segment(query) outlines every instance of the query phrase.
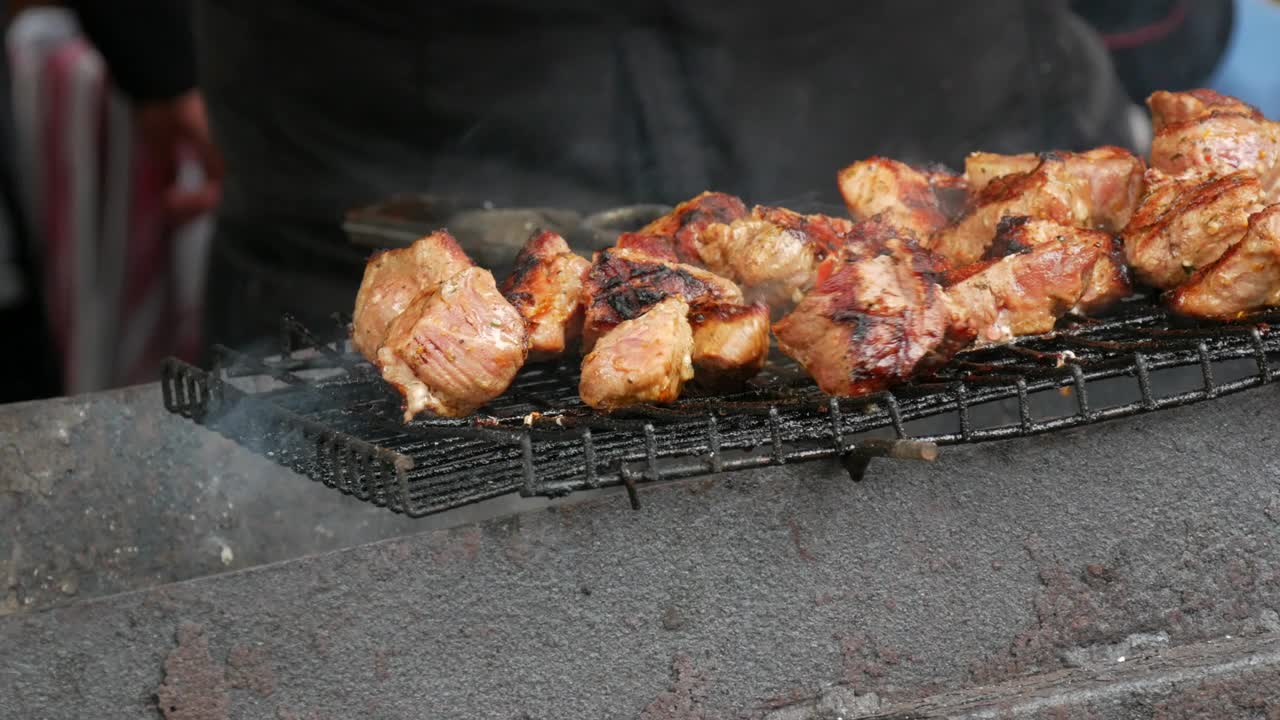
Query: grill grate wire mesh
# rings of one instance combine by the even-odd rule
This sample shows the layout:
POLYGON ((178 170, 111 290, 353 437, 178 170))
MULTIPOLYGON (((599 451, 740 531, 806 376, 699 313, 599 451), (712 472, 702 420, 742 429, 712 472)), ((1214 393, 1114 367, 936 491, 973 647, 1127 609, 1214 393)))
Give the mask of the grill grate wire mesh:
POLYGON ((1272 382, 1280 335, 1272 330, 1280 311, 1268 311, 1230 323, 1198 324, 1175 319, 1148 298, 1136 298, 1105 319, 1068 319, 1053 333, 1002 346, 967 351, 933 374, 867 397, 838 399, 823 395, 790 360, 777 355, 748 389, 734 395, 689 396, 668 407, 642 407, 605 415, 584 406, 577 397, 577 367, 570 361, 525 367, 509 391, 471 419, 420 418, 404 425, 399 396, 348 346, 344 319, 324 338, 290 318, 282 319, 281 350, 268 356, 215 347, 216 363, 208 372, 171 357, 163 366, 162 383, 165 408, 213 429, 291 469, 342 492, 410 516, 424 516, 509 493, 554 497, 583 490, 624 484, 634 507, 639 507, 636 486, 641 483, 833 458, 840 460, 856 481, 874 458, 933 460, 938 446, 1013 438, 1076 427, 1211 399, 1272 382))

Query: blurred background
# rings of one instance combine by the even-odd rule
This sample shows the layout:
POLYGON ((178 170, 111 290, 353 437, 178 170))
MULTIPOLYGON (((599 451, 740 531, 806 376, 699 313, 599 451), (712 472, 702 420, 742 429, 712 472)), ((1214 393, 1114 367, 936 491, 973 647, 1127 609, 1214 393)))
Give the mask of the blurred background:
POLYGON ((350 305, 366 251, 352 246, 340 230, 345 212, 400 192, 434 193, 467 207, 557 206, 587 212, 627 203, 674 202, 708 188, 740 193, 750 201, 829 208, 835 169, 871 153, 956 166, 969 148, 1011 152, 1115 143, 1143 152, 1151 134, 1141 102, 1152 90, 1214 87, 1280 118, 1280 3, 1273 0, 986 2, 791 4, 770 13, 714 3, 624 3, 609 11, 574 2, 372 3, 134 0, 108 3, 2 2, 6 47, 0 110, 0 322, 14 346, 0 355, 0 403, 86 392, 153 380, 167 354, 200 362, 210 341, 244 344, 265 336, 281 310, 318 318, 350 305))

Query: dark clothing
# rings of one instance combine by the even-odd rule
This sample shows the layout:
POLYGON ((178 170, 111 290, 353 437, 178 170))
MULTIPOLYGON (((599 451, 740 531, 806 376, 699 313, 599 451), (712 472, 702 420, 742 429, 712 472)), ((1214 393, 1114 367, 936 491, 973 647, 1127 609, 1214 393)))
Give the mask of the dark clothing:
POLYGON ((190 20, 190 5, 188 0, 78 0, 69 4, 74 10, 85 34, 105 58, 113 81, 124 92, 137 101, 162 100, 173 98, 195 87, 196 77, 190 20))
POLYGON ((972 149, 1007 152, 1131 143, 1126 99, 1098 38, 1069 11, 1066 0, 834 2, 740 3, 724 0, 600 3, 591 0, 473 1, 201 0, 195 4, 197 64, 216 139, 226 157, 228 173, 215 244, 224 249, 210 276, 210 338, 235 343, 251 340, 264 319, 286 310, 314 315, 349 309, 362 264, 338 228, 344 211, 404 191, 436 193, 474 204, 563 206, 585 211, 634 202, 675 202, 708 188, 734 192, 751 201, 806 207, 836 200, 835 171, 872 153, 957 166, 972 149), (285 270, 304 271, 337 291, 324 298, 272 291, 272 299, 246 291, 228 257, 258 265, 265 279, 285 270))
POLYGON ((1183 90, 1203 86, 1216 69, 1228 45, 1234 21, 1234 0, 1146 0, 1135 2, 1116 2, 1112 0, 1071 0, 1072 9, 1099 31, 1110 52, 1119 77, 1133 99, 1139 103, 1156 90, 1183 90))
POLYGON ((1124 100, 1100 46, 1059 1, 1005 0, 962 4, 942 1, 741 3, 712 1, 611 4, 608 12, 585 0, 434 2, 395 0, 362 4, 295 0, 205 0, 197 15, 201 78, 229 170, 225 214, 335 221, 345 209, 403 190, 430 191, 503 205, 556 204, 588 209, 629 202, 673 202, 713 186, 760 202, 813 197, 835 199, 834 172, 846 162, 877 152, 911 161, 959 163, 969 149, 1026 150, 1127 141, 1124 100))

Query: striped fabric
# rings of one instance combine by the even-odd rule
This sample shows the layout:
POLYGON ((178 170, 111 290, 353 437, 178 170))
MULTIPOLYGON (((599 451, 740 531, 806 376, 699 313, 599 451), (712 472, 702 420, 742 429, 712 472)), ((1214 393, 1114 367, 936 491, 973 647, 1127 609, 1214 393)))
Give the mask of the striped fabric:
POLYGON ((102 59, 81 37, 70 13, 52 7, 27 10, 11 25, 7 42, 13 76, 13 99, 19 178, 44 274, 45 305, 64 368, 64 392, 71 394, 154 380, 163 357, 172 354, 195 359, 200 348, 199 317, 210 225, 207 219, 177 229, 167 226, 161 206, 164 181, 135 134, 127 102, 108 83, 102 59))

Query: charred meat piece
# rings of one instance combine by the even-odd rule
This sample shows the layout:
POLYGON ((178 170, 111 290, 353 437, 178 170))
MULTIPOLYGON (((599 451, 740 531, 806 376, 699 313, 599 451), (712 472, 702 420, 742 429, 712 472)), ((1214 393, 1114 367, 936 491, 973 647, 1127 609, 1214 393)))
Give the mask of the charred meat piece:
POLYGON ((770 344, 769 308, 760 303, 749 305, 704 302, 691 307, 688 319, 692 327, 693 337, 692 360, 697 383, 705 389, 716 391, 735 389, 760 372, 766 361, 770 344))
POLYGON ((1261 187, 1255 175, 1241 172, 1202 181, 1194 178, 1169 180, 1152 185, 1122 236, 1127 260, 1138 279, 1154 287, 1171 288, 1185 281, 1199 269, 1212 263, 1241 238, 1247 228, 1249 216, 1263 208, 1261 187))
POLYGON ((979 344, 1002 343, 1018 336, 1043 333, 1052 330, 1057 320, 1068 312, 1095 313, 1131 293, 1118 245, 1109 233, 1081 229, 1029 218, 1009 218, 1000 225, 1001 243, 1014 253, 960 270, 949 277, 947 292, 968 325, 975 330, 979 344))
POLYGON ((499 292, 490 271, 475 266, 459 272, 434 289, 423 292, 392 322, 376 359, 384 379, 396 387, 405 397, 405 422, 424 409, 448 418, 468 415, 506 390, 527 357, 527 335, 522 317, 499 292))
POLYGON ((978 151, 966 155, 965 162, 964 179, 971 194, 978 195, 994 179, 1031 172, 1041 163, 1041 156, 1036 153, 1026 153, 1010 155, 978 151))
POLYGON ((642 403, 670 403, 677 399, 685 382, 693 377, 694 371, 692 363, 693 335, 688 318, 689 305, 678 296, 670 296, 653 305, 641 315, 623 321, 601 338, 583 360, 580 379, 579 394, 584 403, 594 408, 608 410, 642 403))
POLYGON ((1255 309, 1280 305, 1280 205, 1272 205, 1250 217, 1247 229, 1242 239, 1211 265, 1201 270, 1188 282, 1170 293, 1168 303, 1175 312, 1194 317, 1228 320, 1255 309))
POLYGON ((1203 179, 1216 175, 1225 175, 1240 171, 1250 172, 1258 177, 1265 198, 1268 203, 1280 202, 1280 124, 1263 118, 1252 108, 1240 102, 1212 104, 1199 108, 1192 101, 1182 98, 1156 100, 1154 94, 1148 102, 1152 109, 1155 124, 1160 127, 1152 141, 1151 166, 1170 176, 1194 176, 1203 179), (1160 112, 1174 108, 1167 118, 1160 112))
POLYGON ((902 230, 912 232, 918 240, 926 238, 950 222, 944 190, 963 188, 963 180, 940 171, 921 171, 889 158, 873 157, 854 164, 840 171, 837 179, 842 196, 852 216, 863 220, 883 214, 889 222, 902 230))
POLYGON ((362 282, 357 294, 353 315, 352 336, 354 347, 370 361, 374 361, 391 322, 407 308, 410 303, 424 291, 432 288, 473 264, 452 236, 444 229, 421 238, 408 247, 384 251, 373 256, 366 265, 362 282))
POLYGON ((667 245, 678 261, 691 264, 702 263, 697 247, 697 239, 709 226, 719 223, 729 223, 747 216, 747 209, 739 198, 723 193, 707 191, 678 205, 668 214, 655 220, 638 231, 621 235, 615 245, 619 247, 641 247, 653 251, 657 244, 667 245), (640 236, 645 239, 638 241, 633 236, 640 236))
POLYGON ((876 391, 905 380, 920 370, 943 363, 974 338, 943 289, 936 282, 888 253, 868 259, 845 263, 807 294, 794 311, 773 325, 781 349, 804 367, 825 393, 841 396, 854 396, 876 391))
POLYGON ((769 206, 754 206, 750 216, 802 234, 822 253, 828 253, 842 245, 856 223, 850 219, 820 214, 804 214, 785 208, 769 206))
POLYGON ((903 230, 891 222, 887 214, 881 214, 866 220, 855 223, 844 238, 844 243, 835 253, 828 256, 819 269, 819 282, 830 274, 829 269, 844 263, 868 259, 887 254, 914 264, 918 271, 940 275, 950 270, 950 264, 942 256, 927 249, 912 233, 903 230))
MULTIPOLYGON (((648 256, 654 259, 675 263, 680 261, 669 239, 653 235, 646 235, 637 232, 621 234, 613 247, 623 249, 648 256)), ((702 261, 698 261, 699 266, 702 261)))
POLYGON ((764 302, 774 308, 787 307, 795 303, 812 284, 817 264, 843 246, 855 223, 846 219, 820 215, 805 215, 781 208, 756 206, 750 216, 731 223, 712 225, 698 238, 698 249, 703 262, 713 271, 742 285, 749 300, 764 302))
POLYGON ((1052 222, 1025 218, 1006 218, 998 230, 995 244, 1003 249, 1001 256, 1017 253, 1024 253, 1047 243, 1085 244, 1100 249, 1097 262, 1090 274, 1090 281, 1076 304, 1068 312, 1085 315, 1103 312, 1116 302, 1132 293, 1132 287, 1120 248, 1110 233, 1063 226, 1052 222))
POLYGON ((1122 148, 1111 146, 1106 146, 1080 153, 1061 153, 1046 167, 1056 180, 1072 186, 1072 200, 1084 204, 1085 221, 1078 226, 1112 232, 1118 232, 1127 225, 1136 208, 1143 189, 1145 165, 1142 159, 1122 148))
POLYGON ((1153 131, 1158 132, 1168 126, 1209 117, 1215 113, 1240 115, 1259 120, 1263 119, 1262 113, 1256 108, 1233 97, 1221 94, 1209 89, 1194 89, 1182 92, 1157 91, 1148 97, 1147 102, 1152 117, 1153 131))
POLYGON ((621 323, 639 317, 656 304, 669 297, 680 297, 687 303, 714 302, 741 303, 744 296, 734 283, 706 270, 690 265, 659 260, 640 251, 612 248, 597 253, 584 281, 582 298, 585 314, 583 333, 583 349, 590 350, 599 338, 621 323))
POLYGON ((1137 205, 1143 182, 1143 165, 1141 160, 1124 150, 1106 147, 1083 153, 1049 153, 1040 157, 1040 162, 1029 172, 998 177, 990 180, 976 196, 969 211, 954 223, 935 234, 928 243, 930 248, 943 255, 957 267, 963 267, 981 258, 994 238, 998 224, 1005 216, 1026 216, 1050 220, 1066 225, 1117 232, 1126 225, 1137 205))
POLYGON ((516 258, 514 270, 501 286, 502 294, 523 317, 529 336, 529 355, 531 360, 545 360, 559 355, 580 335, 583 315, 580 296, 584 277, 591 262, 571 251, 565 240, 555 232, 539 231, 530 237, 516 258))
POLYGON ((1117 229, 1124 225, 1136 199, 1125 192, 1133 184, 1137 184, 1140 191, 1141 181, 1133 177, 1134 172, 1141 172, 1142 166, 1141 160, 1125 149, 1113 146, 1105 146, 1082 152, 1027 153, 1010 155, 985 152, 973 152, 966 157, 964 179, 969 192, 976 197, 995 179, 1034 171, 1047 157, 1063 164, 1058 176, 1073 181, 1095 191, 1094 197, 1088 197, 1089 210, 1098 220, 1096 224, 1117 229))
POLYGON ((982 258, 995 238, 997 227, 1006 216, 1033 216, 1073 225, 1083 220, 1082 213, 1074 212, 1070 188, 1054 181, 1050 174, 1041 167, 1032 172, 1001 177, 990 182, 977 197, 972 208, 956 222, 934 234, 928 242, 928 247, 946 258, 957 267, 967 266, 982 258))

